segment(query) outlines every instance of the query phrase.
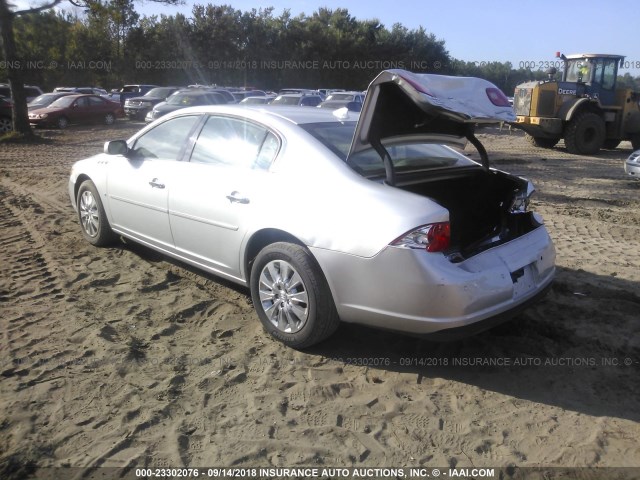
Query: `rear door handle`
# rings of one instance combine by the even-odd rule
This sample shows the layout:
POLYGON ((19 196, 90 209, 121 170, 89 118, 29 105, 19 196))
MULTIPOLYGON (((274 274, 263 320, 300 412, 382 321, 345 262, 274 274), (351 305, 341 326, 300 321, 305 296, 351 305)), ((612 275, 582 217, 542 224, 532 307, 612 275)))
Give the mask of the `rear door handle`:
POLYGON ((154 178, 153 180, 149 182, 149 185, 153 187, 154 188, 164 189, 165 188, 165 184, 161 183, 159 183, 157 178, 154 178))
POLYGON ((232 203, 248 204, 250 201, 248 198, 240 196, 240 192, 234 191, 233 192, 225 197, 232 203))

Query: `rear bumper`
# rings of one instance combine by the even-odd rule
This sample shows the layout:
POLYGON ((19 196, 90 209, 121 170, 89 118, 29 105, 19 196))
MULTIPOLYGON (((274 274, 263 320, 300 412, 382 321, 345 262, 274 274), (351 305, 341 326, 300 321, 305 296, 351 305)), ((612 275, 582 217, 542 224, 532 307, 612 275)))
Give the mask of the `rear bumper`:
POLYGON ((555 272, 555 250, 544 226, 517 239, 484 252, 460 263, 451 263, 443 255, 421 251, 388 247, 372 258, 363 258, 320 249, 310 248, 326 276, 341 319, 346 322, 358 323, 380 328, 422 335, 454 330, 474 332, 483 330, 507 319, 529 304, 541 298, 551 283, 555 272))

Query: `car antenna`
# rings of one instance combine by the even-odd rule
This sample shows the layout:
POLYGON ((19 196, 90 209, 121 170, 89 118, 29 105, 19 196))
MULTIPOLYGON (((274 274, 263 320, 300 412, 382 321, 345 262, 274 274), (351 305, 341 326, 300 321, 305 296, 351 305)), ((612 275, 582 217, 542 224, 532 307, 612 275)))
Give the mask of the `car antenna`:
POLYGON ((477 150, 480 155, 483 167, 488 171, 489 169, 489 161, 487 151, 479 140, 475 135, 474 126, 470 124, 467 126, 466 133, 466 138, 477 150))

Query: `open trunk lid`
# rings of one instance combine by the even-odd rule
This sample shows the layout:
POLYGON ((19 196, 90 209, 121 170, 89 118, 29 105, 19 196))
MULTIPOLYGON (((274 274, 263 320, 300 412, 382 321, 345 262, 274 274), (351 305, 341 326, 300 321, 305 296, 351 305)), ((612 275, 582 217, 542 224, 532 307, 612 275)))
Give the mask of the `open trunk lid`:
POLYGON ((393 168, 382 142, 421 140, 446 144, 458 144, 466 138, 479 150, 484 166, 488 168, 486 152, 473 133, 475 124, 507 122, 515 121, 515 114, 506 97, 494 84, 483 79, 471 77, 457 77, 429 74, 417 74, 404 70, 384 70, 369 85, 365 99, 347 159, 347 164, 353 154, 373 148, 383 159, 387 173, 387 183, 395 184, 393 168))

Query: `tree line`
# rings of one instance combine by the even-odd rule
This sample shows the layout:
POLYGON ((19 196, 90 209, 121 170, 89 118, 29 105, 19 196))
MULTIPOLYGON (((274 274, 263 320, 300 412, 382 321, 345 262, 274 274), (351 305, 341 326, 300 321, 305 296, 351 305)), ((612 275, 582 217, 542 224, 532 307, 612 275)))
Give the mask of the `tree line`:
POLYGON ((472 63, 453 59, 447 50, 445 42, 422 28, 409 29, 397 23, 388 28, 376 19, 358 20, 346 8, 332 9, 321 8, 310 14, 292 15, 288 9, 278 14, 271 8, 242 11, 227 5, 194 5, 190 15, 139 16, 132 0, 109 0, 86 3, 82 15, 50 10, 17 17, 13 25, 17 50, 16 60, 4 63, 0 69, 0 81, 6 81, 9 68, 19 68, 25 83, 39 85, 48 90, 62 85, 118 87, 125 83, 144 83, 166 85, 210 84, 253 87, 276 90, 285 87, 364 89, 376 74, 385 69, 401 68, 417 72, 477 76, 489 79, 510 96, 518 83, 528 80, 545 78, 544 72, 513 68, 509 62, 472 63))

